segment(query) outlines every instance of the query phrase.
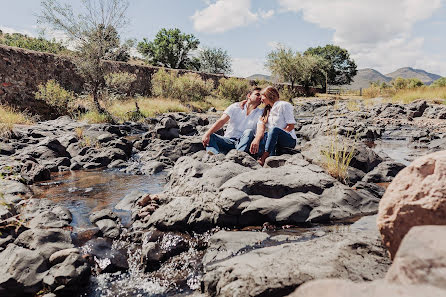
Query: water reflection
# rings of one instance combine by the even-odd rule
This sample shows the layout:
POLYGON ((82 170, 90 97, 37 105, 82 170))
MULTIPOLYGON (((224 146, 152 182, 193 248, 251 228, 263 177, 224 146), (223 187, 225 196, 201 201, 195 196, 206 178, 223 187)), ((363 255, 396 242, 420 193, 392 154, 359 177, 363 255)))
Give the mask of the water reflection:
MULTIPOLYGON (((87 171, 83 170, 60 173, 55 173, 52 177, 50 182, 44 182, 33 185, 34 197, 39 198, 46 198, 66 207, 72 212, 73 218, 72 226, 80 228, 91 226, 88 217, 92 211, 108 208, 112 208, 123 198, 128 194, 135 190, 150 193, 156 193, 161 192, 165 183, 166 173, 161 173, 152 176, 138 175, 130 175, 115 171, 109 171, 95 170, 87 171)), ((116 211, 123 220, 124 225, 129 218, 129 213, 122 211, 116 211)))

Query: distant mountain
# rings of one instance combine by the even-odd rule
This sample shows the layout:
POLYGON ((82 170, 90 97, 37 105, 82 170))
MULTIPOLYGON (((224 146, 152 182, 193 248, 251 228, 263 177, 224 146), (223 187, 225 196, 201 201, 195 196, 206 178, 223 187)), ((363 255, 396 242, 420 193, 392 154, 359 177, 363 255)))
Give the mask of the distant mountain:
POLYGON ((424 83, 428 85, 442 76, 430 73, 420 69, 416 69, 409 67, 405 67, 397 70, 388 74, 384 75, 377 71, 369 68, 365 69, 358 69, 357 75, 353 78, 353 82, 349 85, 341 86, 345 89, 357 90, 361 88, 368 88, 371 82, 389 82, 394 79, 398 77, 407 78, 418 78, 424 83))
POLYGON ((371 82, 389 82, 393 79, 390 77, 388 77, 375 70, 370 68, 365 68, 367 69, 358 69, 357 74, 353 79, 353 82, 349 85, 345 85, 341 87, 343 88, 357 90, 361 88, 367 88, 369 87, 371 82))
POLYGON ((248 77, 246 77, 246 79, 253 80, 265 80, 270 81, 272 80, 271 76, 266 75, 262 74, 254 74, 248 77))
POLYGON ((392 78, 402 77, 403 78, 416 78, 420 79, 423 83, 428 84, 429 84, 442 77, 439 75, 430 73, 420 69, 416 69, 409 67, 405 67, 397 70, 388 74, 385 75, 392 78))

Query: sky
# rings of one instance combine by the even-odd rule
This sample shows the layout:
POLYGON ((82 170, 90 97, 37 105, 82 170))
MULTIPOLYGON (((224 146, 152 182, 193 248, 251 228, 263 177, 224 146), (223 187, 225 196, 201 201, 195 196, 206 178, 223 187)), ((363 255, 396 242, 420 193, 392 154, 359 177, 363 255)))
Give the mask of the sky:
MULTIPOLYGON (((145 38, 152 39, 161 28, 178 28, 183 32, 192 34, 200 40, 200 47, 217 47, 225 49, 232 58, 232 75, 242 77, 258 73, 270 74, 264 65, 267 54, 281 44, 301 52, 310 47, 323 46, 330 44, 338 45, 348 50, 359 68, 372 68, 385 74, 402 67, 411 67, 446 76, 446 0, 241 0, 129 0, 130 4, 127 13, 130 21, 128 25, 121 33, 122 39, 131 38, 139 41, 145 38)), ((0 19, 0 29, 4 32, 18 32, 37 37, 42 27, 37 24, 37 16, 41 9, 39 0, 0 0, 2 15, 0 19)), ((60 33, 46 30, 47 36, 64 37, 60 33)), ((80 6, 80 0, 71 0, 75 12, 80 6)))

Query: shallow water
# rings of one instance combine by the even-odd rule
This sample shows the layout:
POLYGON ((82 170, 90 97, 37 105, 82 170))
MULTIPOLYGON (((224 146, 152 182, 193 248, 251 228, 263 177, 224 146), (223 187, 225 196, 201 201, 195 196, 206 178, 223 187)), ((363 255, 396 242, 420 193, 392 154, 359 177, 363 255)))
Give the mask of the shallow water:
MULTIPOLYGON (((161 192, 165 183, 166 173, 161 173, 152 176, 140 175, 131 175, 115 171, 91 170, 85 170, 81 171, 73 171, 53 174, 50 181, 38 183, 32 186, 35 198, 46 198, 66 207, 72 212, 73 218, 71 225, 76 228, 86 228, 91 226, 89 219, 91 212, 107 208, 113 208, 123 198, 128 194, 135 190, 150 193, 156 193, 161 192)), ((123 224, 128 223, 130 217, 129 212, 114 210, 121 218, 123 224)))
POLYGON ((403 164, 407 166, 414 160, 419 157, 427 154, 427 149, 416 148, 410 147, 409 142, 405 140, 386 139, 384 140, 378 140, 373 143, 372 148, 377 154, 382 155, 387 155, 394 160, 403 164))

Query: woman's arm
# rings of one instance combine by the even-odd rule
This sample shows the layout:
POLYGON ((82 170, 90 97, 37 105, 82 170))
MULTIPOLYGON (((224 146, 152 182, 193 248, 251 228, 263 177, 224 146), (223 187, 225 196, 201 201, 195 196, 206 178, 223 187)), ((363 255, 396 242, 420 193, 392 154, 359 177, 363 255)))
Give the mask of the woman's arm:
POLYGON ((295 125, 293 124, 287 124, 287 125, 284 129, 285 131, 290 132, 294 129, 295 125))
POLYGON ((265 124, 263 121, 259 121, 257 125, 257 129, 255 138, 254 139, 251 144, 250 149, 251 154, 256 154, 258 151, 260 142, 264 135, 265 131, 265 124))

